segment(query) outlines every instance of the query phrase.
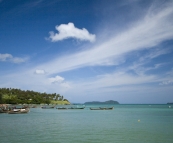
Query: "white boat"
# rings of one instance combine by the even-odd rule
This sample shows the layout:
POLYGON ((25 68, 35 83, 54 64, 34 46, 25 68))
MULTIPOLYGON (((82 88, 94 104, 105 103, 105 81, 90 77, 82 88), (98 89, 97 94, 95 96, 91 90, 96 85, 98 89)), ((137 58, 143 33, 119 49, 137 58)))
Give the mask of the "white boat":
POLYGON ((23 108, 19 109, 15 109, 8 111, 8 114, 21 114, 28 113, 29 112, 29 108, 23 108))

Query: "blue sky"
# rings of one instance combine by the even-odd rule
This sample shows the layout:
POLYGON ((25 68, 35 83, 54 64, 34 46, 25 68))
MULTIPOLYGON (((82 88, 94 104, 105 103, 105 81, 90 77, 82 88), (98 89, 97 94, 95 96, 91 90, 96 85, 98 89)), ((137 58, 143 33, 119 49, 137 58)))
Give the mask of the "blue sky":
POLYGON ((53 0, 49 1, 45 0, 0 0, 0 87, 13 88, 19 88, 23 90, 31 90, 50 93, 58 93, 62 95, 71 102, 78 102, 83 103, 87 101, 98 101, 115 100, 121 103, 162 103, 173 102, 173 0, 148 1, 142 0, 81 0, 53 0))

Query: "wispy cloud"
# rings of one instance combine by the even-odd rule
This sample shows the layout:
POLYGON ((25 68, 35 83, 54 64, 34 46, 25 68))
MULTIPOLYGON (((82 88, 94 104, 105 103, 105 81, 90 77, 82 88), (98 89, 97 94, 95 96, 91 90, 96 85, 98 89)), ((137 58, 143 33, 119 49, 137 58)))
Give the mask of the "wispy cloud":
POLYGON ((95 41, 95 37, 97 37, 93 34, 90 34, 87 29, 83 28, 83 29, 76 28, 73 23, 69 23, 67 24, 62 24, 58 26, 55 27, 56 29, 59 33, 55 33, 51 31, 50 34, 50 35, 49 39, 53 42, 54 42, 66 39, 71 38, 77 39, 83 41, 88 41, 93 42, 95 41))
POLYGON ((158 69, 166 65, 167 64, 169 63, 153 63, 149 66, 148 64, 152 61, 154 60, 152 59, 159 57, 159 56, 167 54, 171 52, 170 50, 164 49, 158 50, 160 49, 154 48, 154 49, 150 49, 147 53, 143 54, 139 54, 141 55, 137 58, 136 59, 135 61, 130 64, 130 66, 125 68, 127 72, 128 71, 131 70, 135 72, 138 75, 145 75, 147 71, 148 72, 149 71, 158 69))
POLYGON ((164 81, 158 84, 161 85, 172 85, 173 83, 173 81, 167 80, 169 81, 164 81))
MULTIPOLYGON (((173 31, 172 33, 173 25, 173 11, 172 7, 173 5, 171 2, 171 4, 163 8, 158 10, 151 13, 151 11, 142 19, 139 21, 135 23, 128 29, 112 37, 108 40, 97 44, 96 46, 92 47, 88 50, 82 51, 74 54, 68 55, 63 56, 38 66, 37 68, 45 69, 46 71, 50 71, 51 74, 70 70, 82 67, 88 66, 105 65, 105 66, 110 65, 116 65, 121 64, 125 57, 123 55, 129 52, 136 51, 134 50, 150 49, 166 40, 171 39, 173 39, 173 31)), ((160 55, 160 53, 157 54, 160 55)), ((160 52, 163 53, 165 52, 160 52)))
POLYGON ((21 58, 19 57, 14 57, 10 54, 6 53, 7 54, 0 54, 0 61, 4 62, 8 62, 17 63, 15 64, 26 62, 28 59, 28 57, 21 58))

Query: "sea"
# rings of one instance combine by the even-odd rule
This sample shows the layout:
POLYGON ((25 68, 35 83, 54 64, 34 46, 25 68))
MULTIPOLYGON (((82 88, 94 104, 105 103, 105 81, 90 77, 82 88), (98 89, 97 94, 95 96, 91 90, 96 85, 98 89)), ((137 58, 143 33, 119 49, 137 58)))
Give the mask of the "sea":
POLYGON ((143 104, 136 105, 120 104, 118 105, 85 105, 85 109, 77 109, 59 110, 55 108, 54 109, 30 108, 30 112, 26 114, 10 114, 4 113, 0 114, 0 143, 173 143, 173 105, 155 105, 150 104, 141 105, 143 104), (104 107, 110 107, 114 106, 114 110, 90 110, 90 108, 104 107))

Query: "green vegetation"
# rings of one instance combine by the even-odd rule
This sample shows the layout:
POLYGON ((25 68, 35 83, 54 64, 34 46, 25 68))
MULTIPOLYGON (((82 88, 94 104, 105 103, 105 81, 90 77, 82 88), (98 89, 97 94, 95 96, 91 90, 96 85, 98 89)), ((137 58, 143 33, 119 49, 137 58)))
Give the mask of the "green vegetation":
POLYGON ((26 90, 26 91, 18 89, 8 88, 0 88, 0 104, 4 103, 5 104, 70 104, 69 101, 59 94, 53 93, 54 94, 43 93, 32 91, 26 90))

